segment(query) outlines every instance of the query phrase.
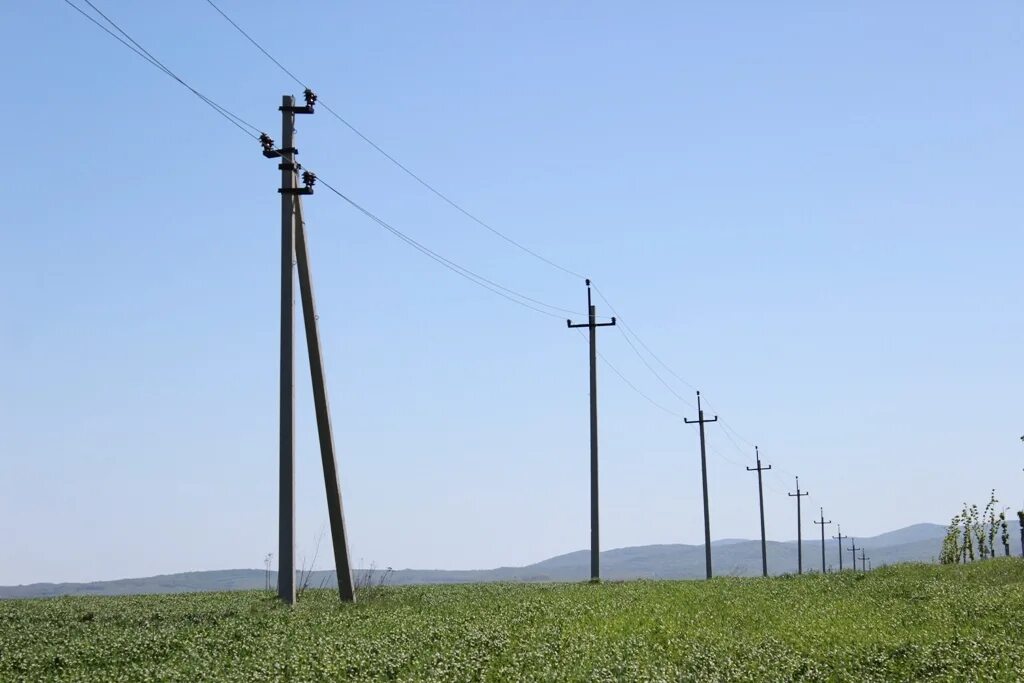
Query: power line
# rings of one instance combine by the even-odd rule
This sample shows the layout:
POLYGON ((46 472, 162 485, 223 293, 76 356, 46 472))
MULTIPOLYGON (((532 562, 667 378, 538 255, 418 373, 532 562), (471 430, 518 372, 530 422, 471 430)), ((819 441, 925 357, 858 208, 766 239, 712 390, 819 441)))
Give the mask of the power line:
MULTIPOLYGON (((583 275, 557 263, 523 244, 489 224, 465 208, 385 150, 322 100, 320 104, 324 109, 366 143, 419 184, 472 221, 521 251, 567 274, 585 280, 583 275)), ((205 0, 212 7, 242 35, 282 71, 304 88, 308 87, 301 79, 288 69, 216 4, 211 0, 205 0)))
MULTIPOLYGON (((658 402, 641 390, 634 384, 613 364, 598 350, 597 354, 600 359, 631 389, 654 406, 667 414, 679 419, 683 419, 683 415, 674 411, 658 402)), ((581 330, 580 335, 586 342, 586 337, 581 330)))
MULTIPOLYGON (((647 352, 653 358, 674 377, 692 390, 697 391, 697 388, 678 374, 659 357, 650 348, 640 337, 636 332, 625 323, 622 323, 624 328, 628 330, 635 337, 637 341, 647 352)), ((615 308, 595 284, 594 289, 613 313, 620 318, 615 308)), ((669 387, 674 395, 692 408, 696 407, 691 403, 669 387)), ((652 368, 652 373, 657 374, 652 368)), ((661 379, 660 375, 657 376, 661 379)))
MULTIPOLYGON (((580 313, 546 303, 494 282, 446 258, 398 230, 324 181, 325 186, 359 211, 403 241, 458 275, 514 303, 550 317, 561 318, 555 311, 573 314, 580 313)), ((71 0, 63 0, 66 4, 137 55, 180 84, 234 126, 256 140, 260 129, 200 92, 163 63, 90 0, 82 0, 112 27, 113 31, 71 0)), ((417 182, 471 220, 522 251, 565 273, 583 279, 582 275, 547 258, 498 230, 469 211, 399 161, 321 100, 320 105, 346 127, 417 182)), ((695 387, 663 361, 621 317, 596 284, 593 288, 620 320, 623 335, 632 351, 675 398, 692 407, 691 403, 679 394, 639 351, 641 347, 659 365, 677 380, 691 388, 695 387)), ((211 0, 206 0, 216 11, 280 69, 297 83, 305 87, 305 83, 275 58, 257 41, 211 0)), ((663 405, 642 391, 603 355, 599 354, 603 362, 635 392, 660 410, 675 417, 682 418, 681 414, 663 405)), ((729 424, 722 421, 727 438, 738 452, 744 452, 735 439, 752 444, 729 424)), ((743 466, 712 446, 711 451, 731 464, 743 466)))
POLYGON ((91 22, 140 57, 187 89, 233 125, 252 138, 258 138, 259 129, 221 105, 209 98, 193 87, 172 71, 89 0, 83 0, 91 8, 122 36, 116 34, 82 8, 69 0, 63 1, 91 22))
POLYGON ((561 319, 561 315, 551 311, 579 315, 579 312, 552 305, 521 293, 478 274, 462 266, 434 251, 399 230, 352 199, 318 176, 317 180, 347 203, 393 235, 453 272, 478 285, 513 302, 547 316, 561 319))
MULTIPOLYGON (((384 149, 331 107, 322 98, 318 101, 324 109, 366 143, 425 188, 471 220, 517 248, 545 263, 567 274, 580 278, 584 276, 545 257, 502 232, 466 209, 445 193, 441 191, 384 149)), ((595 290, 619 321, 622 327, 621 331, 632 351, 658 380, 674 397, 692 408, 693 404, 676 391, 646 359, 637 347, 637 343, 662 367, 676 379, 691 389, 695 387, 663 361, 621 317, 608 299, 595 284, 595 290)), ((308 88, 307 84, 275 57, 258 41, 237 22, 212 0, 205 0, 214 10, 279 69, 300 86, 308 88)), ((478 278, 516 296, 521 295, 473 274, 468 275, 461 271, 462 267, 444 260, 437 253, 424 253, 466 278, 494 292, 495 290, 474 278, 478 278)), ((603 360, 637 393, 664 412, 682 418, 681 414, 665 407, 640 390, 602 356, 603 360)), ((340 196, 384 228, 394 229, 339 192, 340 196)), ((743 453, 733 436, 747 442, 737 431, 728 425, 726 435, 738 452, 743 453)), ((426 248, 412 242, 410 238, 395 231, 395 235, 422 251, 426 248)), ((718 456, 739 467, 744 467, 716 449, 712 449, 718 456)), ((565 310, 524 297, 528 300, 554 310, 565 310)), ((537 309, 513 298, 501 295, 533 310, 537 309)), ((537 311, 551 316, 547 311, 537 311)))

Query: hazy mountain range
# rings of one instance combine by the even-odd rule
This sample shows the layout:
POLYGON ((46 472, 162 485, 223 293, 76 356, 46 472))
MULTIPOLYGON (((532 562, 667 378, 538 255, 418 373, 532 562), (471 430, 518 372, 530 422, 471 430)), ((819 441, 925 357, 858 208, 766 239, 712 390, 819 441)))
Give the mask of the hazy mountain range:
MULTIPOLYGON (((268 580, 265 570, 240 569, 190 572, 142 578, 84 583, 40 583, 17 586, 0 586, 0 598, 23 598, 65 595, 114 595, 262 589, 268 580)), ((526 566, 476 570, 433 570, 399 569, 390 573, 386 580, 393 585, 440 583, 581 581, 589 578, 589 550, 579 550, 526 566)), ((612 580, 643 578, 656 579, 703 578, 705 573, 704 545, 667 544, 630 547, 601 552, 601 578, 612 580)), ((946 527, 923 523, 868 538, 856 538, 857 548, 864 547, 873 567, 902 562, 937 562, 946 527)), ((760 540, 724 539, 712 542, 713 569, 716 576, 757 576, 761 574, 760 540)), ((797 543, 768 541, 767 548, 769 574, 774 575, 797 572, 797 543)), ((803 567, 805 571, 821 571, 821 536, 803 541, 803 567)), ((835 570, 840 566, 837 542, 828 537, 826 543, 826 569, 835 570)), ((312 574, 309 581, 310 587, 335 586, 333 572, 319 571, 312 574)), ((843 568, 850 569, 852 554, 843 548, 843 568)), ((276 574, 271 571, 270 582, 276 581, 276 574)))

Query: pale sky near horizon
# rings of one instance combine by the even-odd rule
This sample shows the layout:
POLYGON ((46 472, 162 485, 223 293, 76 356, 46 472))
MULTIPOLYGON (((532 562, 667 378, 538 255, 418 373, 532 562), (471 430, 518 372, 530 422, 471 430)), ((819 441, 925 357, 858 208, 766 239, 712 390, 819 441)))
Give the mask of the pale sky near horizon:
MULTIPOLYGON (((804 537, 819 507, 848 534, 864 537, 922 521, 945 523, 965 501, 984 504, 992 487, 1012 511, 1024 501, 1023 317, 1024 7, 1015 2, 797 3, 562 2, 300 3, 285 12, 267 0, 217 0, 219 5, 354 126, 468 210, 545 257, 594 279, 633 331, 688 384, 660 374, 689 403, 697 386, 725 422, 708 427, 713 538, 758 537, 753 442, 772 469, 765 489, 769 539, 795 538, 794 474, 805 490, 804 537)), ((258 567, 277 542, 278 171, 256 145, 176 83, 125 49, 60 0, 0 6, 8 162, 3 173, 5 264, 0 273, 0 584, 111 579, 192 570, 258 567)), ((321 187, 305 204, 350 544, 356 564, 405 568, 477 568, 526 564, 588 545, 588 398, 585 342, 558 317, 541 316, 468 283, 395 239, 321 187)), ((674 415, 696 416, 640 362, 619 330, 604 328, 598 348, 658 409, 602 364, 600 371, 602 547, 703 541, 697 431, 674 415)), ((440 201, 323 110, 299 121, 300 162, 402 231, 469 269, 537 299, 579 312, 586 308, 583 283, 513 248, 440 201)), ((92 0, 155 55, 202 92, 279 139, 279 97, 301 90, 201 0, 162 3, 92 0)), ((298 558, 309 557, 327 519, 304 345, 296 338, 298 558)), ((316 568, 330 567, 326 539, 316 568)))

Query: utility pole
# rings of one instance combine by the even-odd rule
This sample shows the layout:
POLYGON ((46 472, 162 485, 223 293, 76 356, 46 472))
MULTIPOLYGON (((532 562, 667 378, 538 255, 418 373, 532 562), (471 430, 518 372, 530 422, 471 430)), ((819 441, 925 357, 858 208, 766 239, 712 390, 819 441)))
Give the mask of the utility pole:
POLYGON ((848 548, 852 555, 853 559, 852 567, 854 572, 856 572, 856 564, 857 560, 856 553, 857 549, 855 539, 848 537, 851 542, 851 547, 848 548))
POLYGON ((796 476, 796 493, 788 493, 787 495, 791 497, 796 497, 797 501, 798 544, 798 574, 802 574, 802 533, 801 510, 800 498, 810 495, 808 492, 801 493, 799 486, 799 478, 796 476))
POLYGON ((831 520, 827 521, 824 520, 823 512, 823 508, 820 508, 820 522, 816 520, 812 521, 816 525, 820 525, 821 529, 821 545, 822 567, 822 574, 826 573, 825 544, 825 526, 832 523, 831 520))
POLYGON ((841 532, 841 525, 837 525, 838 535, 831 537, 835 540, 838 540, 839 564, 839 571, 841 572, 843 569, 843 551, 842 544, 844 536, 841 532))
POLYGON ((294 147, 295 119, 296 114, 313 114, 317 95, 306 88, 304 106, 296 106, 293 96, 282 97, 282 147, 275 150, 273 140, 263 133, 260 137, 264 157, 280 159, 282 215, 281 300, 279 538, 279 567, 278 590, 280 599, 287 604, 294 604, 296 597, 294 551, 294 363, 293 340, 294 315, 293 266, 297 265, 316 417, 339 593, 343 601, 354 601, 355 597, 337 469, 323 361, 300 196, 313 194, 315 174, 302 172, 302 187, 298 187, 298 173, 301 167, 295 160, 298 150, 294 147))
POLYGON ((699 424, 699 430, 701 454, 701 463, 703 495, 704 526, 706 570, 706 578, 712 578, 712 566, 708 487, 706 456, 706 441, 704 424, 718 421, 717 415, 710 419, 705 419, 701 404, 700 392, 697 390, 698 414, 698 420, 683 419, 686 424, 699 424))
POLYGON ((599 508, 598 446, 597 383, 597 367, 596 328, 606 326, 613 326, 617 323, 614 316, 608 323, 597 323, 596 307, 592 303, 590 279, 586 279, 588 308, 588 323, 574 324, 571 320, 567 320, 567 327, 572 328, 587 327, 589 331, 589 375, 590 397, 590 504, 591 532, 591 581, 596 582, 600 580, 599 508))
POLYGON ((280 109, 282 116, 282 147, 274 155, 281 159, 281 283, 279 401, 279 553, 278 592, 281 600, 290 605, 295 604, 294 489, 294 364, 293 341, 294 313, 293 277, 294 249, 294 197, 290 192, 294 187, 294 173, 295 155, 294 140, 295 124, 294 97, 284 96, 280 109))
POLYGON ((760 515, 761 544, 762 556, 762 568, 764 577, 768 576, 766 553, 766 542, 765 523, 763 493, 763 489, 762 472, 771 469, 771 465, 763 467, 760 460, 758 447, 755 444, 755 455, 757 464, 755 468, 746 467, 746 471, 756 471, 758 476, 759 505, 760 515))
POLYGON ((867 571, 866 565, 866 561, 871 558, 867 558, 865 555, 865 549, 861 547, 861 553, 862 573, 867 571))

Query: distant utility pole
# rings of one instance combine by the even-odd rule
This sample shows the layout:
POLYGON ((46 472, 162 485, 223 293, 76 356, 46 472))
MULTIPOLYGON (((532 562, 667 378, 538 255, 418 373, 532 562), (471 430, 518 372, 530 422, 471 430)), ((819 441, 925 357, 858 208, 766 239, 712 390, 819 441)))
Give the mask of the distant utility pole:
POLYGON ((823 508, 820 508, 820 522, 816 520, 814 522, 815 525, 820 525, 821 529, 821 545, 822 567, 822 574, 826 573, 825 544, 825 526, 832 523, 831 520, 825 521, 823 514, 823 508))
POLYGON ((588 308, 588 323, 574 324, 571 320, 567 320, 567 327, 572 328, 588 327, 589 331, 589 375, 590 397, 590 487, 591 547, 591 581, 600 581, 599 510, 598 445, 597 388, 597 365, 596 328, 606 326, 613 326, 617 323, 614 317, 608 323, 597 323, 596 307, 592 303, 590 279, 586 279, 588 308))
POLYGON ((701 454, 701 463, 703 494, 704 526, 706 570, 706 578, 712 578, 712 566, 708 487, 706 459, 706 441, 704 424, 718 421, 717 415, 711 419, 705 419, 701 404, 700 392, 697 390, 698 414, 698 420, 683 419, 686 424, 699 424, 699 430, 701 454))
POLYGON ((762 472, 771 469, 771 465, 763 467, 760 460, 758 448, 755 444, 755 455, 757 464, 755 468, 746 467, 746 471, 756 471, 758 475, 759 505, 760 517, 762 564, 763 576, 768 577, 766 553, 766 544, 765 523, 763 493, 763 489, 762 472))
POLYGON ((856 572, 856 564, 857 560, 856 553, 857 549, 855 539, 848 537, 851 542, 851 547, 847 549, 851 552, 853 559, 852 567, 854 572, 856 572))
POLYGON ((282 146, 275 149, 273 140, 263 133, 260 137, 264 157, 279 160, 282 234, 281 276, 280 395, 279 560, 278 593, 281 600, 290 605, 295 603, 294 492, 294 363, 293 340, 294 315, 293 268, 297 265, 314 400, 339 593, 342 601, 354 601, 355 597, 337 469, 324 370, 302 213, 301 196, 313 194, 314 174, 302 172, 303 187, 298 187, 298 173, 301 167, 295 160, 298 151, 294 146, 296 114, 313 114, 316 95, 307 88, 304 106, 296 106, 293 96, 282 97, 282 146))
POLYGON ((796 476, 796 493, 788 493, 787 495, 791 497, 796 497, 797 501, 797 515, 798 537, 798 574, 802 574, 802 533, 801 510, 801 505, 800 501, 801 497, 809 496, 808 492, 801 493, 799 486, 799 478, 796 476))
POLYGON ((838 540, 839 562, 839 571, 842 572, 843 570, 843 550, 842 545, 844 536, 841 532, 841 525, 837 525, 838 535, 831 537, 835 540, 838 540))
POLYGON ((862 573, 867 571, 866 563, 868 559, 865 555, 865 549, 861 547, 861 553, 862 573))

